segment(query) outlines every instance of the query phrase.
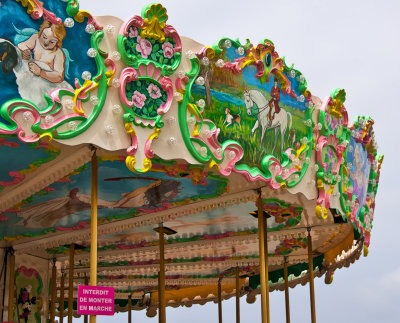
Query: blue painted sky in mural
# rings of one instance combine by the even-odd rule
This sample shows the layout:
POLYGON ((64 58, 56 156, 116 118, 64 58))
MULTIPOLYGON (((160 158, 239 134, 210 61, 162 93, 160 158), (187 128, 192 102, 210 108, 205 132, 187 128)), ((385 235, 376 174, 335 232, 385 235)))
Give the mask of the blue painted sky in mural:
POLYGON ((9 176, 8 171, 18 171, 29 168, 29 164, 40 159, 45 159, 49 157, 49 154, 44 151, 44 148, 37 149, 31 147, 35 146, 30 144, 25 144, 15 138, 7 138, 7 141, 18 144, 18 148, 13 148, 6 145, 1 145, 0 152, 1 150, 0 167, 0 181, 11 181, 12 177, 9 176), (18 158, 15 156, 24 156, 24 158, 18 158), (10 165, 12 166, 10 170, 10 165))

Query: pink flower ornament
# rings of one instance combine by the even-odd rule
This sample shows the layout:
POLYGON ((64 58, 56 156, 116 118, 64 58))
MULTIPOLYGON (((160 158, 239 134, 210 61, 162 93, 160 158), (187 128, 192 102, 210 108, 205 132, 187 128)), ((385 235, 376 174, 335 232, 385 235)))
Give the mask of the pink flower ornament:
POLYGON ((151 44, 147 39, 142 39, 139 35, 137 38, 137 42, 138 42, 136 46, 136 50, 142 54, 140 55, 144 58, 147 58, 151 53, 152 49, 152 45, 151 44))
POLYGON ((162 46, 164 57, 169 58, 171 58, 174 54, 174 52, 173 45, 169 42, 165 43, 162 46))
POLYGON ((147 97, 143 94, 137 91, 134 91, 132 98, 132 102, 137 108, 142 109, 144 105, 146 98, 147 97))
POLYGON ((138 31, 136 27, 131 26, 129 29, 129 34, 127 35, 131 38, 134 38, 138 36, 138 31))
POLYGON ((152 83, 151 82, 147 88, 147 90, 151 98, 156 99, 160 97, 161 97, 161 95, 160 88, 156 85, 152 83))

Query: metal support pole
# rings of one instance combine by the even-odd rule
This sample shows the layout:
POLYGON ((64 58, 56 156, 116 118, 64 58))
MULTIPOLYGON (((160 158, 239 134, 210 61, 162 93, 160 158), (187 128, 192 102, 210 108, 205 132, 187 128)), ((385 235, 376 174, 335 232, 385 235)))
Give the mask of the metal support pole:
POLYGON ((15 259, 14 250, 10 249, 9 253, 10 257, 9 266, 9 285, 8 306, 8 321, 11 322, 13 321, 14 301, 14 292, 15 272, 15 259))
POLYGON ((308 240, 308 253, 309 271, 309 275, 310 295, 311 315, 311 321, 312 323, 316 323, 316 317, 315 302, 314 283, 313 264, 312 243, 312 238, 310 233, 312 228, 308 227, 307 229, 308 233, 307 242, 308 240))
POLYGON ((128 323, 131 323, 132 321, 132 295, 129 295, 128 298, 128 323))
MULTIPOLYGON (((262 207, 263 216, 264 236, 264 241, 265 261, 265 272, 266 292, 266 299, 267 319, 267 323, 270 323, 270 315, 269 296, 269 275, 268 260, 269 262, 268 253, 268 245, 267 224, 267 219, 264 215, 264 212, 262 207)), ((261 202, 262 204, 261 190, 260 193, 261 202)))
POLYGON ((221 277, 218 281, 218 313, 219 323, 222 323, 222 292, 221 281, 221 277))
POLYGON ((284 270, 285 288, 285 299, 286 317, 286 323, 290 323, 290 312, 289 295, 288 276, 288 257, 286 256, 284 256, 284 270))
POLYGON ((4 265, 3 263, 4 275, 3 285, 2 296, 2 305, 1 316, 0 318, 3 322, 4 311, 5 299, 6 281, 7 283, 6 277, 7 279, 7 272, 8 268, 7 266, 8 254, 9 250, 10 249, 6 248, 4 256, 4 265))
POLYGON ((166 311, 165 306, 166 308, 165 293, 165 279, 164 246, 164 232, 162 224, 161 224, 159 228, 159 250, 160 256, 159 254, 160 260, 159 282, 159 322, 161 323, 165 323, 166 321, 166 311))
POLYGON ((268 317, 267 308, 267 295, 266 297, 267 292, 266 275, 265 270, 266 272, 265 253, 265 240, 264 242, 265 237, 263 213, 263 204, 261 196, 261 190, 260 195, 258 199, 258 224, 259 246, 260 272, 260 279, 261 301, 261 323, 267 323, 267 315, 268 317))
MULTIPOLYGON (((88 278, 85 273, 84 282, 85 286, 89 285, 88 284, 88 278)), ((84 316, 84 323, 88 323, 88 316, 86 313, 84 316)))
POLYGON ((50 323, 54 323, 55 321, 56 300, 57 286, 57 276, 56 259, 53 259, 52 275, 51 288, 51 298, 50 317, 50 323))
POLYGON ((63 269, 62 270, 61 280, 60 285, 61 283, 60 292, 60 296, 59 301, 60 299, 59 312, 59 322, 62 323, 63 323, 64 309, 64 302, 65 284, 65 279, 63 269))
POLYGON ((239 277, 239 267, 236 267, 236 273, 235 271, 236 277, 235 277, 236 279, 236 323, 240 323, 240 294, 239 277))
POLYGON ((69 266, 68 287, 68 323, 72 323, 73 309, 73 284, 74 266, 74 262, 75 244, 71 243, 69 250, 69 266))
MULTIPOLYGON (((91 242, 90 257, 91 261, 90 266, 90 286, 97 286, 97 208, 98 186, 98 162, 97 158, 96 151, 94 151, 92 156, 91 165, 91 242)), ((96 315, 90 315, 90 323, 96 323, 96 315)))

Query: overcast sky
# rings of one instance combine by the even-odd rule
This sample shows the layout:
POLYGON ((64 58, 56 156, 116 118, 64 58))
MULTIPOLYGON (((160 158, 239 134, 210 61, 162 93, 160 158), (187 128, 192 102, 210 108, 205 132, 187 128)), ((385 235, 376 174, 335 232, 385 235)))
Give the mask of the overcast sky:
MULTIPOLYGON (((385 155, 376 202, 375 216, 369 257, 363 257, 349 268, 336 271, 332 285, 325 285, 322 279, 316 279, 316 297, 317 319, 318 323, 349 322, 371 322, 394 323, 400 321, 400 262, 397 253, 397 222, 398 214, 396 202, 400 192, 396 184, 399 176, 395 168, 399 157, 398 146, 394 139, 399 128, 400 113, 398 104, 400 68, 399 43, 400 21, 400 1, 345 1, 341 0, 287 1, 174 1, 161 1, 166 8, 169 18, 168 23, 174 26, 180 35, 187 36, 209 46, 222 37, 239 38, 243 43, 247 37, 254 43, 266 38, 273 41, 280 56, 285 56, 288 64, 294 64, 306 77, 310 91, 322 99, 337 87, 345 88, 347 95, 346 106, 351 120, 357 115, 370 115, 375 121, 375 130, 380 152, 385 155)), ((133 15, 139 15, 146 1, 106 0, 80 0, 81 9, 90 11, 94 16, 113 15, 125 20, 133 15)), ((167 321, 196 323, 217 322, 217 307, 214 303, 203 306, 198 305, 190 308, 167 309, 167 321)), ((290 290, 292 323, 310 322, 308 285, 290 290)), ((285 322, 284 292, 273 292, 270 297, 271 303, 271 323, 285 322)), ((256 304, 247 304, 244 297, 241 301, 242 322, 260 322, 259 300, 256 304)), ((223 302, 223 322, 234 322, 234 300, 223 302)), ((127 314, 118 314, 112 318, 99 316, 98 323, 127 321, 127 314)), ((133 313, 133 322, 158 322, 158 318, 148 319, 143 311, 133 313)))

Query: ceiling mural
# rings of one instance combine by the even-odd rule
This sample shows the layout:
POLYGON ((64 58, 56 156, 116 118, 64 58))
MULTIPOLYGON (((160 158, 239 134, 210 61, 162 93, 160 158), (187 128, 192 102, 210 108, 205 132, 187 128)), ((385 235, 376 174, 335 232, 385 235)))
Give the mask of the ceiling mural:
MULTIPOLYGON (((186 204, 198 199, 205 199, 214 197, 224 192, 227 185, 227 180, 218 175, 206 174, 203 168, 181 165, 174 162, 163 165, 154 165, 154 171, 149 172, 145 175, 134 175, 128 170, 123 162, 117 161, 100 160, 99 169, 99 183, 98 212, 99 222, 122 219, 145 213, 151 213, 167 209, 179 205, 186 204)), ((14 208, 3 213, 2 217, 7 219, 0 228, 0 235, 3 239, 44 234, 47 232, 59 230, 64 231, 87 227, 90 219, 90 163, 89 163, 30 197, 14 208)))

